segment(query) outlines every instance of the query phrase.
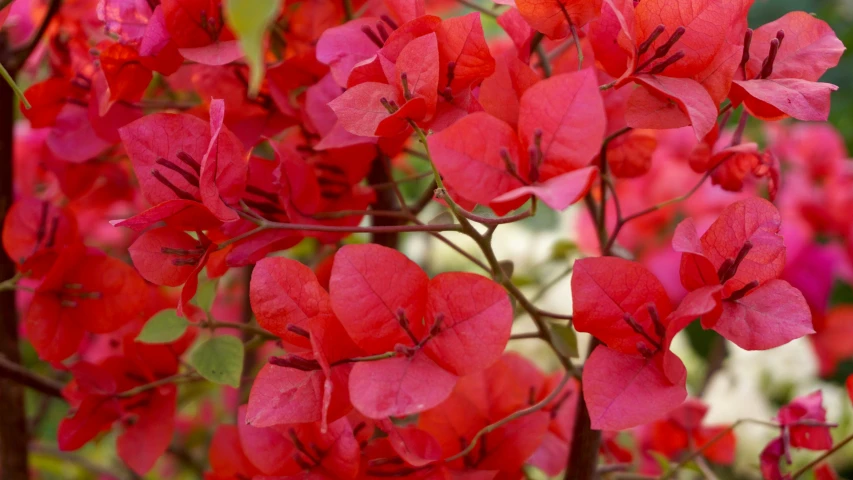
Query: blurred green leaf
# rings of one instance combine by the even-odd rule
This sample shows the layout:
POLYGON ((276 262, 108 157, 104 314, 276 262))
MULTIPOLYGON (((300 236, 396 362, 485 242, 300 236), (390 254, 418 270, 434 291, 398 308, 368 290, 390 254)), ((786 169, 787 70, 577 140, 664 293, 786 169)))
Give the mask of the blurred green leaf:
POLYGON ((268 28, 276 18, 280 10, 281 0, 230 0, 226 2, 225 13, 229 25, 239 41, 250 68, 249 96, 254 97, 257 93, 263 80, 265 67, 264 62, 264 39, 268 28))
POLYGON ((215 383, 228 385, 236 388, 239 387, 243 368, 244 354, 244 347, 241 341, 236 337, 228 335, 223 335, 209 339, 198 347, 193 353, 190 359, 190 364, 206 379, 215 383))
POLYGON ((569 326, 556 323, 552 323, 551 327, 554 334, 555 346, 563 355, 572 358, 578 358, 578 343, 576 334, 573 328, 569 326))
POLYGON ((176 340, 184 334, 189 324, 186 319, 178 316, 175 309, 165 309, 157 313, 148 320, 139 334, 136 339, 138 342, 155 344, 162 343, 168 343, 176 340))
POLYGON ((834 283, 830 296, 830 306, 845 305, 849 305, 853 304, 853 286, 842 281, 838 280, 834 283))
POLYGON ((214 280, 202 280, 200 279, 196 294, 194 297, 193 302, 200 308, 209 313, 211 309, 216 296, 216 292, 218 284, 218 279, 214 280))

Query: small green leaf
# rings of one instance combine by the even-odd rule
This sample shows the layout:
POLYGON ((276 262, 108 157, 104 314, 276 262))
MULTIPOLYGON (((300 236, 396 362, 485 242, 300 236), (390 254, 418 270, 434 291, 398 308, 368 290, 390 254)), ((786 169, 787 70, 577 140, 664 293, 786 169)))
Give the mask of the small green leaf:
POLYGON ((569 258, 573 254, 577 252, 578 248, 576 243, 568 240, 559 240, 552 246, 551 253, 551 260, 561 260, 569 258))
POLYGON ((186 319, 178 316, 175 309, 165 309, 157 313, 148 320, 139 334, 136 339, 138 342, 155 344, 162 343, 168 343, 176 340, 184 334, 189 324, 186 319))
POLYGON ((523 467, 524 475, 526 480, 549 480, 549 476, 539 468, 530 465, 526 465, 528 466, 523 467))
POLYGON ((216 296, 216 292, 218 284, 218 280, 203 280, 200 278, 196 294, 194 297, 193 301, 198 307, 207 312, 210 312, 216 296))
POLYGON ((663 476, 664 475, 668 474, 671 469, 670 466, 670 462, 668 458, 664 455, 655 451, 651 451, 647 453, 649 453, 654 459, 658 464, 660 468, 663 476))
POLYGON ((240 42, 241 47, 247 59, 250 69, 249 96, 254 97, 257 93, 264 77, 264 52, 263 45, 267 29, 277 17, 281 7, 281 0, 228 0, 226 4, 226 17, 231 28, 240 42))
POLYGON ((228 335, 222 335, 210 339, 200 345, 191 355, 190 364, 206 379, 215 383, 228 385, 237 388, 239 386, 243 368, 244 354, 244 347, 241 341, 236 337, 228 335))
POLYGON ((836 280, 833 285, 830 296, 830 306, 845 305, 853 304, 853 286, 839 280, 836 280))
POLYGON ((575 331, 570 326, 554 323, 552 323, 551 327, 554 334, 555 347, 565 356, 571 358, 579 358, 578 347, 578 343, 575 331))

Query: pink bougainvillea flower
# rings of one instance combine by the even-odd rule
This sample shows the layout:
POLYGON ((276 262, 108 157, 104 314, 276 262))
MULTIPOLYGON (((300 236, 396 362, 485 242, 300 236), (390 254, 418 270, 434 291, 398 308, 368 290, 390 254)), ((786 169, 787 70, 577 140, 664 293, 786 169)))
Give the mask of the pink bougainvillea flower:
POLYGON ((729 95, 735 105, 743 104, 752 115, 763 120, 776 120, 791 117, 806 121, 824 121, 828 118, 830 106, 830 93, 838 88, 834 85, 817 82, 828 69, 837 65, 845 48, 828 24, 805 12, 792 12, 751 32, 749 51, 745 53, 741 65, 742 77, 735 80, 729 95))
POLYGON ((683 221, 676 230, 673 245, 676 251, 682 252, 681 281, 685 288, 692 291, 704 290, 708 296, 720 299, 719 309, 701 319, 703 327, 713 329, 743 348, 753 350, 772 348, 813 332, 810 311, 801 293, 779 277, 785 264, 785 247, 779 232, 781 221, 779 213, 771 203, 759 198, 749 198, 728 206, 701 237, 691 219, 683 221))

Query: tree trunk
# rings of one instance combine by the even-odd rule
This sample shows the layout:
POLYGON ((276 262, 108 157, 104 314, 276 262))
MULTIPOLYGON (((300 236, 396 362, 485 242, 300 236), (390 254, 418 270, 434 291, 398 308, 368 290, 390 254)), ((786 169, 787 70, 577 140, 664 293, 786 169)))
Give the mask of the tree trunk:
MULTIPOLYGON (((0 378, 0 458, 0 477, 6 480, 26 480, 28 476, 28 439, 23 387, 11 380, 0 378)), ((4 218, 13 201, 13 158, 14 112, 17 107, 15 94, 10 87, 0 82, 0 115, 3 119, 0 123, 0 221, 4 218)), ((0 292, 0 354, 11 362, 20 363, 20 354, 18 344, 18 329, 15 290, 0 292)), ((7 255, 4 249, 0 249, 0 281, 13 277, 16 272, 15 264, 7 255)))

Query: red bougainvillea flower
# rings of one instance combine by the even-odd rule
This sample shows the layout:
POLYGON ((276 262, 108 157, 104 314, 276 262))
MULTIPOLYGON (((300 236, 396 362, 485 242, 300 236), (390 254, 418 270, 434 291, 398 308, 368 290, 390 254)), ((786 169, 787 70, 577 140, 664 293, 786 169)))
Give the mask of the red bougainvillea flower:
POLYGON ((471 99, 470 88, 494 72, 495 63, 486 44, 479 13, 442 21, 433 15, 419 17, 399 26, 386 16, 381 20, 363 19, 331 30, 318 47, 318 59, 331 66, 333 76, 339 85, 349 87, 344 93, 329 103, 343 129, 355 135, 365 137, 393 137, 410 131, 409 121, 422 126, 430 125, 436 130, 478 107, 471 99), (340 50, 340 43, 354 37, 355 50, 344 46, 345 52, 340 50), (368 38, 375 46, 368 46, 359 36, 368 38))
MULTIPOLYGON (((421 414, 418 420, 418 428, 430 434, 438 444, 443 459, 461 452, 482 428, 532 404, 552 391, 555 385, 545 386, 543 374, 527 360, 509 353, 486 370, 461 378, 450 396, 439 405, 421 414)), ((561 416, 559 411, 578 399, 572 397, 572 390, 567 390, 565 401, 552 403, 552 411, 541 410, 519 418, 482 436, 474 450, 449 464, 452 468, 511 473, 519 472, 522 466, 541 444, 547 433, 553 417, 561 416)))
POLYGON ((291 355, 275 358, 261 369, 253 385, 248 406, 247 421, 256 427, 336 420, 349 411, 348 379, 352 365, 345 360, 363 355, 361 350, 351 340, 332 311, 328 293, 321 287, 314 274, 309 268, 296 261, 282 258, 267 258, 258 262, 253 272, 250 288, 251 305, 260 325, 281 338, 291 355))
POLYGON ((721 186, 724 190, 738 192, 743 190, 745 181, 749 177, 761 178, 768 177, 768 190, 771 201, 775 199, 780 179, 779 164, 772 152, 761 150, 756 143, 740 143, 740 138, 730 139, 728 135, 721 136, 718 128, 714 128, 694 149, 690 155, 689 162, 692 169, 700 173, 712 170, 711 175, 712 183, 721 186))
POLYGON ((641 2, 626 0, 604 0, 601 18, 591 25, 590 33, 597 60, 601 60, 603 69, 616 80, 617 87, 634 81, 641 86, 632 92, 628 101, 626 119, 630 127, 660 129, 693 125, 697 138, 701 139, 714 128, 720 102, 727 96, 740 61, 746 23, 746 14, 753 0, 725 2, 706 0, 695 2, 672 2, 668 0, 645 0, 641 2))
POLYGON ((428 141, 433 160, 449 187, 466 201, 489 206, 500 216, 522 205, 532 194, 554 209, 563 210, 584 196, 596 177, 597 169, 588 165, 597 153, 604 135, 605 123, 604 108, 593 71, 588 69, 577 73, 558 75, 537 83, 524 91, 519 103, 518 134, 507 122, 486 113, 475 113, 461 119, 448 128, 429 137, 428 141))
POLYGON ((779 213, 771 203, 759 198, 749 198, 728 206, 701 237, 691 219, 685 220, 677 227, 672 245, 676 251, 683 252, 681 264, 681 283, 690 291, 700 291, 717 302, 718 306, 713 312, 702 317, 703 328, 715 330, 744 349, 757 350, 772 348, 813 332, 810 309, 801 293, 787 282, 779 279, 785 263, 785 247, 779 232, 781 221, 779 213))
MULTIPOLYGON (((565 38, 570 35, 572 29, 580 29, 600 14, 602 6, 602 0, 515 0, 514 4, 523 18, 527 21, 532 28, 554 40, 565 38)), ((503 0, 496 3, 513 5, 512 0, 503 0)))
POLYGON ((828 69, 837 65, 845 48, 828 24, 805 12, 792 12, 747 34, 748 44, 742 59, 739 78, 735 80, 729 95, 735 105, 743 104, 752 115, 760 119, 771 121, 791 117, 807 121, 825 121, 829 116, 831 92, 838 88, 834 85, 817 82, 828 69))
POLYGON ((139 303, 144 298, 145 284, 134 269, 125 263, 96 251, 89 251, 81 244, 73 244, 63 248, 37 288, 26 316, 25 323, 28 338, 42 359, 49 361, 61 361, 75 353, 86 332, 100 334, 115 331, 131 318, 138 314, 139 303))
POLYGON ((6 214, 3 225, 2 236, 3 247, 8 255, 16 264, 20 272, 28 272, 29 278, 41 278, 51 267, 64 246, 79 241, 76 218, 67 209, 55 206, 48 201, 31 198, 24 198, 14 203, 6 214))
POLYGON ((784 458, 788 465, 792 464, 791 455, 791 448, 801 448, 811 450, 829 450, 833 445, 830 429, 835 425, 826 424, 826 411, 822 404, 822 394, 819 390, 811 394, 796 398, 781 408, 776 419, 780 425, 780 435, 769 443, 762 452, 760 456, 761 470, 765 480, 779 480, 790 478, 788 474, 783 475, 780 466, 780 461, 784 458))
POLYGON ((711 462, 723 465, 730 465, 734 460, 736 441, 734 433, 729 426, 703 426, 702 421, 709 407, 697 399, 691 399, 668 414, 665 418, 642 427, 638 433, 641 444, 640 450, 643 454, 644 473, 654 475, 662 474, 659 464, 648 453, 656 452, 664 455, 675 462, 685 453, 703 447, 703 457, 711 462), (714 443, 704 448, 705 444, 713 439, 714 443))
POLYGON ((512 309, 506 292, 497 283, 479 275, 463 273, 443 273, 430 280, 419 266, 397 251, 377 245, 349 245, 336 252, 330 280, 331 307, 356 345, 369 355, 397 352, 395 357, 374 362, 357 362, 353 368, 349 385, 352 404, 369 419, 408 415, 425 410, 438 404, 450 394, 457 376, 473 374, 489 366, 499 358, 509 338, 512 319, 512 309))
POLYGON ((177 386, 168 383, 162 386, 143 389, 137 393, 134 389, 177 373, 180 355, 189 347, 190 341, 180 340, 172 344, 156 345, 138 344, 129 339, 124 342, 123 356, 112 356, 97 364, 78 362, 70 369, 75 379, 65 387, 64 394, 73 408, 73 415, 60 422, 58 433, 59 448, 63 450, 76 450, 118 421, 122 423, 122 433, 118 436, 117 445, 119 456, 139 475, 147 473, 166 450, 172 438, 176 408, 177 386))
MULTIPOLYGON (((242 451, 248 464, 229 462, 229 465, 214 466, 215 472, 221 474, 230 469, 238 468, 248 471, 256 470, 269 477, 253 477, 281 479, 301 478, 323 480, 346 479, 355 479, 359 470, 360 445, 356 437, 356 433, 348 418, 342 418, 322 428, 316 423, 293 425, 285 424, 261 428, 246 423, 246 405, 238 408, 237 425, 239 440, 238 449, 242 451)), ((235 439, 230 438, 232 447, 235 439)))
POLYGON ((669 350, 673 337, 696 318, 713 310, 717 305, 700 293, 689 294, 672 314, 669 299, 660 281, 640 264, 613 257, 583 259, 576 261, 572 281, 572 293, 574 300, 574 326, 578 331, 591 333, 605 344, 594 349, 583 369, 583 391, 593 428, 605 430, 620 430, 656 420, 682 403, 686 397, 686 370, 680 359, 669 350))
POLYGON ((120 130, 121 137, 132 163, 143 194, 152 208, 130 219, 113 222, 118 226, 127 226, 140 230, 165 219, 170 226, 187 230, 203 230, 240 218, 230 206, 237 204, 245 189, 248 166, 248 159, 239 140, 223 126, 224 114, 224 102, 215 99, 210 106, 210 124, 190 115, 165 113, 146 116, 120 130))
POLYGON ((128 250, 135 267, 145 279, 157 285, 174 286, 183 286, 178 305, 178 313, 184 316, 186 307, 195 295, 198 285, 198 276, 205 267, 210 256, 216 250, 216 245, 201 232, 196 240, 186 232, 170 227, 162 227, 147 231, 134 241, 128 250))

